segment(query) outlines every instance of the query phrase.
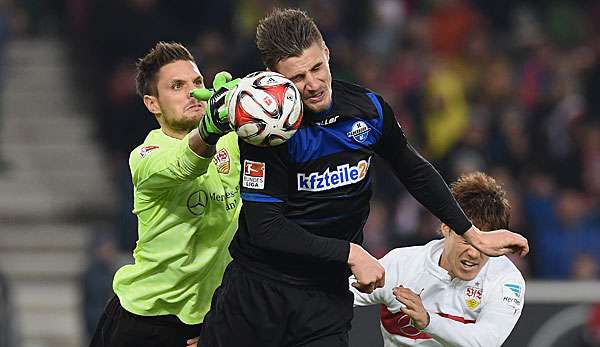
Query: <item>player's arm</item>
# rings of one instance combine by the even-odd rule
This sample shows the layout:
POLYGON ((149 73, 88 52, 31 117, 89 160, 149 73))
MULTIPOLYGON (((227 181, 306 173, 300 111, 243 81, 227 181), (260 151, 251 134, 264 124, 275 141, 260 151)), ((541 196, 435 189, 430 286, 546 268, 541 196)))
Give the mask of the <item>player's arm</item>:
POLYGON ((378 304, 383 304, 396 313, 399 309, 400 305, 393 295, 392 290, 398 281, 398 273, 399 266, 403 266, 402 253, 402 249, 396 249, 391 251, 379 260, 379 262, 385 271, 386 277, 385 285, 381 288, 377 288, 371 293, 366 293, 359 290, 356 286, 357 278, 353 275, 349 277, 349 290, 354 294, 354 306, 366 306, 378 304))
POLYGON ((405 288, 394 288, 394 296, 405 305, 401 310, 410 316, 414 325, 445 346, 488 347, 501 346, 513 329, 521 314, 525 287, 523 278, 515 278, 501 281, 495 287, 491 288, 491 292, 483 294, 489 296, 476 322, 472 323, 463 323, 444 317, 433 312, 427 312, 423 306, 418 295, 405 288))
POLYGON ((513 252, 519 252, 523 255, 527 254, 529 247, 526 239, 520 235, 506 230, 500 230, 482 233, 471 222, 466 216, 452 195, 446 183, 436 169, 411 146, 396 120, 391 107, 379 96, 378 100, 381 104, 383 123, 382 137, 378 144, 377 153, 387 161, 396 175, 411 194, 426 208, 454 231, 463 237, 476 248, 488 256, 497 256, 513 252))
POLYGON ((200 156, 192 150, 188 144, 188 138, 192 135, 188 135, 174 147, 163 148, 161 145, 142 147, 133 151, 130 156, 129 162, 132 174, 132 178, 137 191, 149 195, 158 194, 182 183, 196 178, 206 173, 212 158, 212 157, 205 158, 200 156))

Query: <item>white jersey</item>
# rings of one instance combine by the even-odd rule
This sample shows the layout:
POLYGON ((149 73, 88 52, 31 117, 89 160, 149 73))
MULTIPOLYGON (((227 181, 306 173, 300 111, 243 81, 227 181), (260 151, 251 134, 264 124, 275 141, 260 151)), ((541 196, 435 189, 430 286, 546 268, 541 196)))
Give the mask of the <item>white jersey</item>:
MULTIPOLYGON (((385 347, 398 346, 482 346, 488 347, 500 346, 510 334, 521 314, 525 289, 524 279, 517 269, 507 257, 490 257, 477 276, 472 281, 464 281, 457 278, 451 279, 447 271, 438 265, 443 249, 443 240, 434 240, 423 246, 401 248, 393 249, 379 261, 385 269, 385 287, 376 289, 372 294, 362 293, 350 286, 355 298, 354 305, 358 307, 382 303, 380 313, 381 319, 380 323, 385 347), (430 323, 425 329, 419 330, 412 326, 409 317, 400 310, 402 304, 395 299, 391 289, 401 284, 420 295, 424 306, 429 313, 430 323)), ((356 281, 351 277, 350 282, 356 281)))

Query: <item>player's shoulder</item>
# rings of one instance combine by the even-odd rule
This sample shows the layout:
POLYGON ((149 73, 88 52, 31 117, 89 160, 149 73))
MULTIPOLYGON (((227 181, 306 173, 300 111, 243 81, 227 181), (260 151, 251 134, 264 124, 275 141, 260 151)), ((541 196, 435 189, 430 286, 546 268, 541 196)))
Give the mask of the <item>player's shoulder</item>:
POLYGON ((343 80, 338 79, 334 79, 332 82, 332 87, 334 90, 338 90, 345 91, 349 93, 364 94, 372 91, 362 86, 355 83, 350 82, 343 80))
POLYGON ((488 259, 488 269, 486 277, 488 281, 499 282, 509 280, 523 282, 524 284, 524 279, 520 271, 508 257, 504 256, 498 257, 492 257, 488 259))
POLYGON ((382 262, 389 266, 399 264, 404 267, 407 264, 415 262, 422 262, 422 258, 427 254, 430 247, 430 244, 425 244, 427 245, 417 246, 401 247, 393 249, 380 259, 382 262))
POLYGON ((379 114, 382 108, 381 103, 382 97, 370 90, 360 85, 340 80, 334 80, 332 84, 334 99, 334 108, 339 112, 352 114, 357 112, 360 114, 366 113, 379 114))
POLYGON ((239 157, 239 146, 238 141, 239 139, 236 133, 232 131, 232 132, 229 133, 221 137, 217 143, 217 148, 218 150, 225 149, 235 156, 235 157, 239 157))
POLYGON ((166 134, 165 136, 160 129, 156 129, 149 132, 145 139, 143 143, 134 148, 130 153, 129 160, 130 167, 133 169, 137 166, 147 158, 169 147, 168 141, 165 141, 166 134))

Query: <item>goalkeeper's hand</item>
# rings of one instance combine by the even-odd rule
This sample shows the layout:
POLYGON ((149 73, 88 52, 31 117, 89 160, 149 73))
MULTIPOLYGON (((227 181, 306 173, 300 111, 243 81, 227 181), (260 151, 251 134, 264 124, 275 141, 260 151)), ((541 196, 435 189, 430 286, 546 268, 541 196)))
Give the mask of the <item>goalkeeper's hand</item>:
POLYGON ((232 75, 225 71, 216 74, 213 81, 213 89, 208 89, 204 88, 194 89, 190 92, 190 95, 200 101, 207 101, 206 113, 202 119, 199 126, 199 133, 205 143, 211 145, 215 145, 219 138, 233 129, 229 122, 228 117, 227 104, 235 88, 239 82, 239 78, 232 81, 232 75))

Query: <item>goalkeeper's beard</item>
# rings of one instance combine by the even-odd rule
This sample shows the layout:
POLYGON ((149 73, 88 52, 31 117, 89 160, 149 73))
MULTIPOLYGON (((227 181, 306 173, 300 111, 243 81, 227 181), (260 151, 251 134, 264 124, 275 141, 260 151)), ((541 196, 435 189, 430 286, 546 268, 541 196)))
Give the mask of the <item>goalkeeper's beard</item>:
POLYGON ((195 117, 189 117, 183 116, 179 119, 171 119, 163 118, 166 127, 178 133, 188 133, 195 129, 199 126, 200 122, 204 116, 204 113, 199 116, 195 117))

